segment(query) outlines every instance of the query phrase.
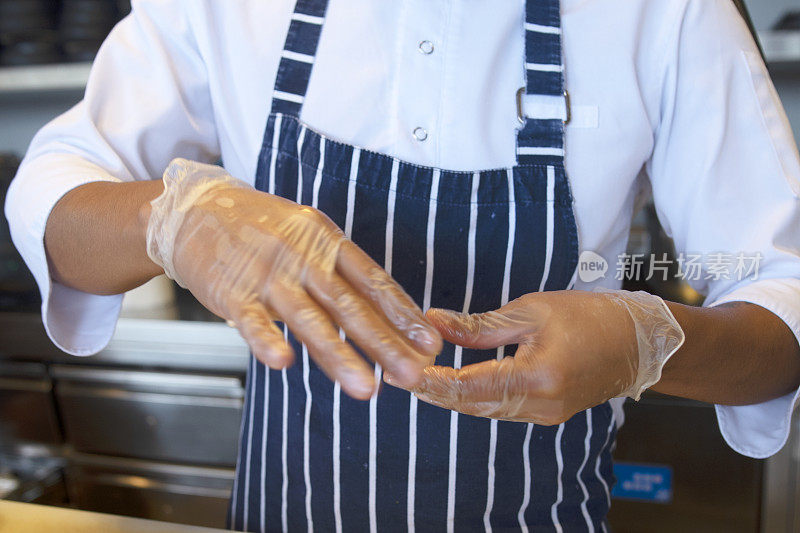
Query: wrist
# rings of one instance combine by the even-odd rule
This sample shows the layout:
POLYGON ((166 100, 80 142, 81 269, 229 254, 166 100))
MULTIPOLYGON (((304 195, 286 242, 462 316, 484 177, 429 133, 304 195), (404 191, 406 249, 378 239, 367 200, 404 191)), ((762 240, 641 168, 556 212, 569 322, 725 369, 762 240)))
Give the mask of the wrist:
POLYGON ((228 174, 223 168, 177 158, 170 163, 163 174, 162 183, 163 191, 147 204, 142 206, 139 213, 140 220, 144 222, 146 251, 151 260, 162 267, 167 275, 181 286, 186 287, 176 270, 174 262, 176 247, 180 249, 179 235, 185 219, 194 208, 202 204, 219 190, 238 189, 252 189, 252 187, 228 174))
POLYGON ((662 298, 644 292, 614 291, 601 291, 613 303, 626 309, 634 325, 635 335, 631 342, 635 344, 634 354, 638 354, 638 361, 634 358, 632 367, 636 369, 633 383, 620 394, 638 400, 645 390, 658 383, 661 378, 664 365, 683 344, 685 340, 685 334, 680 324, 662 298))
POLYGON ((139 202, 135 224, 137 238, 141 243, 146 243, 147 230, 152 212, 152 201, 163 193, 163 181, 159 180, 152 180, 148 185, 146 194, 144 194, 139 202))
POLYGON ((142 182, 142 193, 138 198, 133 226, 135 235, 133 237, 139 248, 145 252, 143 255, 149 259, 151 277, 163 274, 163 270, 160 264, 154 262, 147 252, 147 235, 152 209, 151 202, 163 193, 163 184, 162 180, 151 180, 146 182, 142 182))

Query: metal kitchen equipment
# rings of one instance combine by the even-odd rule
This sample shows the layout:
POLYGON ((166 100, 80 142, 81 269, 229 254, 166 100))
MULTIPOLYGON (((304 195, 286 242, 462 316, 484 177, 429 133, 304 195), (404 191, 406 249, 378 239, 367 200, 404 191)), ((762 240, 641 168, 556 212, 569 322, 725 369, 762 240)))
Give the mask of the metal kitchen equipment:
MULTIPOLYGON (((58 351, 47 339, 38 315, 0 312, 0 476, 3 486, 12 486, 21 476, 9 465, 20 462, 26 451, 38 446, 39 454, 28 457, 28 463, 43 471, 45 465, 56 464, 55 483, 62 493, 61 503, 48 496, 54 489, 16 490, 9 497, 26 501, 68 504, 78 508, 215 527, 224 527, 233 478, 243 399, 243 381, 249 358, 248 349, 235 330, 220 322, 197 322, 182 320, 120 319, 115 337, 106 350, 92 357, 73 357, 58 351)), ((186 307, 187 300, 182 298, 181 316, 205 316, 186 307)))

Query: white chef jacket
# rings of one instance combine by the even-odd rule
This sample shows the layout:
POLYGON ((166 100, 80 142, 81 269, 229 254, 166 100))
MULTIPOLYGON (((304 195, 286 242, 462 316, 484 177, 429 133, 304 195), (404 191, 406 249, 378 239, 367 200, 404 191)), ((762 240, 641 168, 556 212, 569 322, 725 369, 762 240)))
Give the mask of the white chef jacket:
MULTIPOLYGON (((574 119, 566 128, 566 167, 571 183, 581 249, 596 252, 612 265, 625 248, 635 201, 644 186, 651 185, 659 218, 680 251, 709 254, 717 251, 762 253, 758 280, 700 279, 692 284, 707 295, 707 306, 735 300, 755 303, 775 313, 800 337, 800 158, 781 104, 749 33, 730 0, 562 0, 565 72, 574 119)), ((64 351, 83 356, 100 351, 112 336, 123 296, 92 296, 58 284, 49 275, 43 243, 46 220, 54 204, 69 190, 86 182, 158 179, 168 162, 176 156, 208 162, 221 159, 231 174, 252 183, 293 0, 198 0, 190 2, 134 0, 132 14, 116 26, 95 59, 83 102, 45 126, 35 137, 7 196, 6 211, 13 239, 41 287, 43 322, 51 339, 64 351)), ((455 170, 474 170, 514 166, 517 123, 515 93, 524 83, 524 0, 412 1, 331 0, 301 119, 328 137, 419 164, 455 170), (412 133, 417 127, 428 133, 421 142, 412 133), (431 53, 420 53, 423 40, 434 47, 431 53)), ((733 449, 753 457, 770 456, 785 444, 797 393, 758 405, 716 408, 722 434, 733 449)), ((616 289, 620 283, 611 275, 596 284, 616 289)))

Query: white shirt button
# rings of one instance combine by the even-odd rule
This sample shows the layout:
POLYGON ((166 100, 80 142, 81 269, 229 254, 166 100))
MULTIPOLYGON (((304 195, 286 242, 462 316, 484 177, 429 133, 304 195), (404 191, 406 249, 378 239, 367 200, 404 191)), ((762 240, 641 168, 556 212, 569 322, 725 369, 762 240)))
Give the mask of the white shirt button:
POLYGON ((416 140, 422 142, 420 141, 424 141, 427 139, 428 135, 427 131, 423 128, 422 127, 418 127, 413 130, 413 135, 416 140))
POLYGON ((419 44, 418 48, 421 53, 427 55, 431 54, 434 50, 434 46, 432 42, 427 40, 422 40, 419 44))

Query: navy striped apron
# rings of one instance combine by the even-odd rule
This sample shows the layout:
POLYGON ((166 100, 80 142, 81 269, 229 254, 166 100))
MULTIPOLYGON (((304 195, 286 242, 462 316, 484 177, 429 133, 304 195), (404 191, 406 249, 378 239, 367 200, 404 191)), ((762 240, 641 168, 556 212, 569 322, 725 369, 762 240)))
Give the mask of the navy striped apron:
MULTIPOLYGON (((249 531, 471 531, 475 530, 604 531, 613 477, 610 452, 616 433, 609 403, 578 414, 557 428, 465 416, 420 402, 407 392, 386 385, 368 402, 352 400, 309 359, 308 352, 287 332, 299 358, 289 370, 272 371, 251 357, 235 484, 231 501, 231 527, 249 531)), ((563 121, 527 119, 518 134, 517 166, 504 169, 458 172, 416 165, 327 138, 299 121, 327 5, 325 0, 297 0, 279 68, 256 177, 256 188, 322 210, 398 281, 423 309, 433 306, 475 313, 492 310, 525 293, 569 288, 576 272, 578 243, 569 184, 564 170, 563 121)), ((528 0, 526 11, 526 93, 563 96, 559 0, 528 0)), ((514 347, 477 351, 446 344, 436 364, 460 366, 513 354, 514 347)))

